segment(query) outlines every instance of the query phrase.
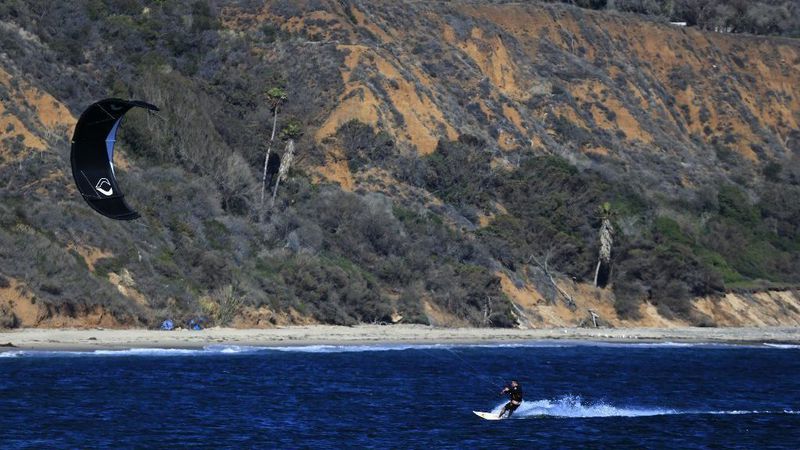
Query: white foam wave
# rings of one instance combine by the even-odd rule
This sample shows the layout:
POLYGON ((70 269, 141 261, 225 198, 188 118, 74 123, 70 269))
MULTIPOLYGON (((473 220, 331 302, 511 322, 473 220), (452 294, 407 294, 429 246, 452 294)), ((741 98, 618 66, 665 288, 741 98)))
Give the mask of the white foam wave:
POLYGON ((346 353, 369 352, 401 351, 410 350, 444 350, 475 349, 488 348, 492 349, 505 348, 558 348, 571 346, 570 344, 554 343, 543 341, 528 341, 530 342, 509 343, 475 344, 471 343, 425 344, 390 344, 386 345, 378 344, 354 345, 308 345, 261 347, 270 350, 285 352, 322 353, 346 353))
POLYGON ((715 349, 763 349, 767 348, 782 349, 800 349, 800 344, 759 343, 737 343, 715 342, 681 342, 666 341, 662 342, 594 342, 578 343, 575 345, 582 345, 612 347, 656 348, 692 348, 715 349))
POLYGON ((768 347, 782 349, 800 349, 800 345, 794 344, 784 344, 768 343, 764 343, 763 345, 768 347))
MULTIPOLYGON (((524 401, 514 414, 513 418, 526 418, 546 416, 560 418, 593 418, 616 417, 642 417, 668 415, 701 415, 705 414, 714 415, 744 415, 767 414, 800 414, 800 411, 788 409, 776 410, 684 410, 665 408, 633 407, 619 407, 602 402, 592 403, 584 403, 580 396, 567 395, 553 400, 524 401)), ((504 402, 494 408, 493 412, 499 415, 504 402)))
POLYGON ((90 355, 99 356, 163 356, 194 355, 202 352, 204 350, 182 349, 143 348, 130 348, 132 349, 116 350, 97 350, 90 352, 83 352, 90 355))
POLYGON ((719 411, 688 411, 685 413, 694 414, 726 415, 748 415, 771 414, 780 414, 795 415, 800 414, 800 411, 785 409, 783 410, 741 410, 719 411))
POLYGON ((662 342, 591 342, 586 345, 593 345, 607 347, 652 348, 692 348, 715 349, 744 348, 749 346, 745 345, 717 342, 684 342, 664 341, 662 342))
POLYGON ((248 353, 258 351, 264 348, 259 347, 237 346, 213 345, 197 349, 163 348, 136 348, 116 350, 96 350, 92 352, 84 352, 91 355, 98 356, 187 356, 217 354, 227 354, 248 353))
POLYGON ((740 348, 800 349, 800 345, 767 343, 755 346, 730 345, 714 343, 648 342, 635 343, 576 341, 525 341, 527 342, 465 344, 457 343, 449 344, 392 344, 332 345, 261 346, 211 345, 200 348, 140 348, 97 350, 91 351, 17 350, 0 352, 0 357, 7 358, 26 356, 42 357, 51 356, 182 356, 224 354, 251 353, 266 351, 312 353, 346 353, 421 350, 452 350, 476 348, 539 348, 589 346, 632 347, 656 347, 667 348, 690 347, 723 348, 735 347, 740 348))
MULTIPOLYGON (((679 342, 667 341, 662 342, 644 343, 638 343, 633 345, 641 346, 656 347, 669 347, 673 348, 690 347, 700 347, 719 346, 720 344, 708 343, 679 342)), ((727 346, 726 344, 721 344, 723 346, 727 346)))
POLYGON ((64 351, 44 350, 16 351, 0 353, 0 356, 12 354, 16 356, 35 356, 39 357, 56 356, 193 356, 220 354, 252 353, 266 351, 308 353, 351 353, 420 350, 456 350, 462 348, 517 348, 540 347, 561 347, 565 345, 535 342, 533 343, 484 344, 398 344, 382 345, 378 344, 356 345, 320 345, 256 346, 212 345, 194 349, 178 348, 148 348, 110 349, 87 351, 64 351))
MULTIPOLYGON (((255 351, 255 348, 238 346, 224 346, 218 350, 220 353, 227 354, 243 353, 248 352, 255 351)), ((212 347, 209 347, 207 349, 211 351, 212 347)))
MULTIPOLYGON (((524 401, 515 413, 514 417, 530 417, 545 416, 573 418, 618 417, 637 417, 676 414, 675 410, 669 409, 647 408, 617 407, 604 403, 584 404, 580 396, 565 396, 554 400, 524 401)), ((499 413, 503 404, 497 406, 493 412, 499 413)))
POLYGON ((272 347, 262 347, 262 349, 285 352, 318 353, 347 353, 370 352, 399 351, 410 350, 441 349, 448 349, 453 348, 453 346, 434 344, 430 345, 418 344, 411 344, 409 345, 314 345, 294 346, 272 347))
POLYGON ((183 348, 148 348, 110 349, 87 351, 62 351, 40 350, 0 352, 0 357, 18 357, 22 356, 37 357, 68 357, 91 356, 194 356, 221 354, 232 354, 251 353, 269 351, 309 353, 344 353, 398 351, 417 349, 421 350, 446 349, 454 348, 451 346, 434 344, 426 345, 411 344, 407 345, 319 345, 293 346, 252 346, 214 345, 191 349, 183 348))
POLYGON ((91 357, 144 356, 189 356, 202 355, 225 354, 247 353, 265 350, 265 348, 259 347, 235 346, 219 346, 218 345, 194 349, 168 348, 142 348, 116 349, 85 351, 53 351, 45 350, 13 351, 0 353, 0 357, 75 357, 87 356, 91 357))

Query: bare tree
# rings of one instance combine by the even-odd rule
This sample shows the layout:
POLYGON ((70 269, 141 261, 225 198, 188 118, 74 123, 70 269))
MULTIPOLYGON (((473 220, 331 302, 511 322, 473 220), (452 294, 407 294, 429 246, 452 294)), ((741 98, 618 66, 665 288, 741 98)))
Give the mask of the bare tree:
POLYGON ((528 263, 532 262, 541 269, 548 278, 552 285, 562 297, 566 305, 572 310, 576 309, 577 306, 573 298, 557 284, 552 273, 551 272, 548 263, 553 250, 551 246, 545 253, 544 255, 529 255, 528 263))
POLYGON ((259 221, 263 220, 263 208, 265 196, 267 173, 269 158, 271 151, 272 144, 274 140, 276 132, 279 106, 288 98, 284 89, 280 87, 274 87, 269 89, 266 94, 272 110, 273 112, 273 123, 271 136, 269 141, 265 158, 262 180, 259 213, 259 221))

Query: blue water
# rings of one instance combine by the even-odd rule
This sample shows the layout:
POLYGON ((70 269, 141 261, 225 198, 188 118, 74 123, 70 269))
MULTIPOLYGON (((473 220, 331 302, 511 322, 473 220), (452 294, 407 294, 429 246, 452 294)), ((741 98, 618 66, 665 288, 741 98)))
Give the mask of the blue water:
POLYGON ((0 448, 143 448, 176 446, 202 448, 739 448, 800 448, 800 348, 793 346, 635 345, 531 343, 508 346, 327 347, 321 346, 280 349, 215 347, 199 350, 139 350, 80 353, 9 352, 0 354, 0 448), (504 379, 516 377, 524 387, 525 401, 511 421, 484 421, 473 415, 471 410, 497 410, 503 403, 498 394, 504 379))

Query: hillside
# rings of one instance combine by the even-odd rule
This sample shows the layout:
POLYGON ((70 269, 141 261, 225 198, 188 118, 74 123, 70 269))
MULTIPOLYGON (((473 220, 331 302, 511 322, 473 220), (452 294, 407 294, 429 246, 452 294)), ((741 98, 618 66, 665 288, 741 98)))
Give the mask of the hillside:
POLYGON ((295 323, 403 322, 501 327, 588 326, 595 316, 604 325, 800 325, 800 206, 795 200, 800 192, 800 40, 714 33, 672 26, 642 16, 580 9, 563 4, 491 1, 268 1, 165 2, 89 0, 68 5, 32 0, 0 4, 0 322, 1 326, 152 326, 167 318, 184 319, 201 315, 216 323, 258 327, 295 323), (69 169, 69 142, 76 119, 91 102, 108 96, 143 99, 163 109, 157 117, 133 110, 121 128, 115 165, 129 202, 144 216, 135 222, 114 222, 98 216, 79 197, 69 169), (273 117, 266 91, 279 86, 288 94, 278 113, 279 155, 290 135, 296 138, 297 161, 277 193, 276 206, 259 208, 260 178, 273 117), (614 229, 607 285, 594 287, 602 224, 614 229))

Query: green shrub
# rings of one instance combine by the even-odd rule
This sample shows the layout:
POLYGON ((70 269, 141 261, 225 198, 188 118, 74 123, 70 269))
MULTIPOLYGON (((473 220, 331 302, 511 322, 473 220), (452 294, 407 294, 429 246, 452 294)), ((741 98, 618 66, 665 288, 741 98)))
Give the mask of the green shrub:
POLYGON ((729 218, 741 224, 749 226, 754 226, 758 222, 759 216, 758 210, 752 205, 743 191, 738 187, 731 185, 721 186, 718 195, 719 214, 723 217, 729 218))
POLYGON ((127 262, 125 258, 123 257, 112 256, 98 259, 94 264, 96 275, 102 278, 106 278, 109 273, 119 273, 125 266, 127 262))
POLYGON ((653 227, 656 241, 661 242, 667 242, 678 243, 689 246, 693 245, 693 241, 692 237, 683 231, 680 226, 675 220, 668 217, 660 216, 655 219, 653 227))

